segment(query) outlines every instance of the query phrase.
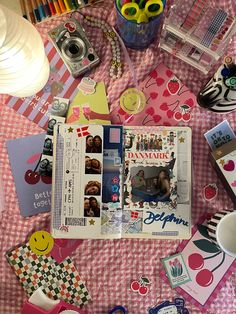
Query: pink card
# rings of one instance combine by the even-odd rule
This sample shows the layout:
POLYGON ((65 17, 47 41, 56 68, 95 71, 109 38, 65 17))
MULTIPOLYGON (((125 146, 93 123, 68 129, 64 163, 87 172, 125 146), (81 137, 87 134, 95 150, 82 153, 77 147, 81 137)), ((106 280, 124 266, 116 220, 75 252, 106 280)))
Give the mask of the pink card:
MULTIPOLYGON (((202 313, 206 313, 207 309, 214 300, 220 290, 225 284, 228 278, 236 269, 236 259, 226 254, 217 247, 208 237, 206 226, 203 224, 193 228, 193 237, 189 240, 182 241, 178 249, 181 253, 186 265, 191 281, 188 282, 176 288, 179 294, 184 296, 191 304, 194 304, 201 309, 202 313)), ((161 275, 166 281, 167 278, 164 270, 161 270, 161 275)))
POLYGON ((196 103, 196 98, 194 94, 176 77, 172 71, 163 64, 159 64, 146 78, 144 81, 139 84, 139 89, 145 94, 146 100, 146 104, 142 111, 130 108, 130 101, 128 110, 127 111, 124 102, 121 107, 120 104, 110 113, 112 124, 141 125, 146 125, 150 126, 155 125, 176 125, 186 123, 191 119, 191 112, 196 103))

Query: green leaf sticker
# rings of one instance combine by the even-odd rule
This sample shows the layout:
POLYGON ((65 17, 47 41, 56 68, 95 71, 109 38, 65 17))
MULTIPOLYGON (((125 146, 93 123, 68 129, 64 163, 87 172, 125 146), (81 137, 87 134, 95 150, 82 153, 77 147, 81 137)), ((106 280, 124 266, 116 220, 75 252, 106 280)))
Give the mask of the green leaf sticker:
POLYGON ((149 279, 145 277, 141 277, 141 279, 144 285, 145 284, 150 284, 150 283, 149 279))
POLYGON ((185 110, 189 109, 190 107, 187 105, 182 105, 179 107, 185 110))
POLYGON ((220 252, 220 250, 215 244, 208 240, 204 239, 200 239, 200 240, 193 241, 194 244, 201 250, 208 253, 215 253, 220 252))

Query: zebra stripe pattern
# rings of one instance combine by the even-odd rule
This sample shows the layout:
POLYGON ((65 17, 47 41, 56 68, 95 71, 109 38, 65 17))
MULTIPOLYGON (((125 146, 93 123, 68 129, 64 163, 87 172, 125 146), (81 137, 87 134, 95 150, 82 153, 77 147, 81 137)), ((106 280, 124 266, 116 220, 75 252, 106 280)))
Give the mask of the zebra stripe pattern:
POLYGON ((231 210, 221 210, 223 211, 216 212, 209 222, 208 223, 208 233, 213 243, 218 244, 216 238, 216 232, 217 226, 222 218, 226 215, 232 212, 231 210))

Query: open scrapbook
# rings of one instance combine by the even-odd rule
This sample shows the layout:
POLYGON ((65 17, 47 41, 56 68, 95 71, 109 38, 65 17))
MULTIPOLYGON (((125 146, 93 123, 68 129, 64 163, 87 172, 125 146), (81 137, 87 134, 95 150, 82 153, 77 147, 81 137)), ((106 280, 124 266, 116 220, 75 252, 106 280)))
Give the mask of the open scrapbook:
POLYGON ((89 125, 57 124, 54 130, 54 158, 53 177, 51 230, 53 237, 58 238, 105 239, 126 238, 189 239, 191 234, 191 129, 187 127, 145 127, 105 125, 89 125))

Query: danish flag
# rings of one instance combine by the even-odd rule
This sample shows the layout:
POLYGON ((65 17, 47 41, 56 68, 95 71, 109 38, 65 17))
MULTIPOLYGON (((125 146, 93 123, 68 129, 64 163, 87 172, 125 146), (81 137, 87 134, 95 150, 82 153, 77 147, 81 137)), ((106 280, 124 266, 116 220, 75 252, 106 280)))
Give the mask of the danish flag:
POLYGON ((76 129, 78 137, 83 137, 91 134, 87 131, 88 127, 89 126, 83 126, 85 127, 78 128, 76 129))

